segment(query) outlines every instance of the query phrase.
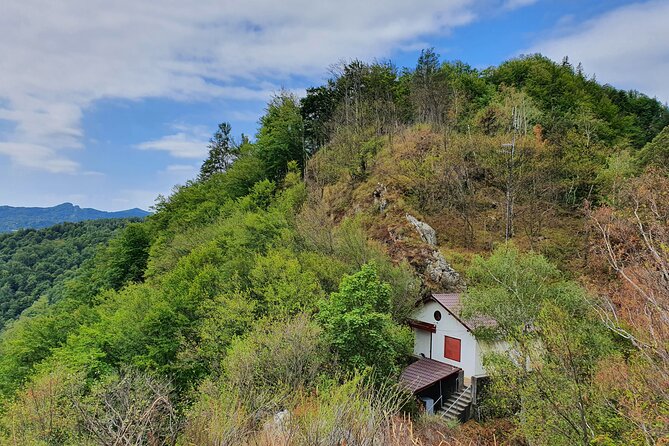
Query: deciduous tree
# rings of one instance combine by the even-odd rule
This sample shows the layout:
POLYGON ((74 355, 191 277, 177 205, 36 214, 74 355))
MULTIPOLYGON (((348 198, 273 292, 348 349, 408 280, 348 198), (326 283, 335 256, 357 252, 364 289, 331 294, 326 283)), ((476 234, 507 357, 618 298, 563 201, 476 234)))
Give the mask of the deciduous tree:
POLYGON ((380 281, 375 266, 367 263, 357 273, 343 278, 338 292, 331 294, 328 300, 322 300, 317 317, 324 329, 324 333, 335 354, 346 368, 352 370, 373 367, 383 376, 396 372, 401 361, 410 353, 412 333, 406 328, 394 323, 390 315, 391 303, 391 290, 388 284, 380 281))

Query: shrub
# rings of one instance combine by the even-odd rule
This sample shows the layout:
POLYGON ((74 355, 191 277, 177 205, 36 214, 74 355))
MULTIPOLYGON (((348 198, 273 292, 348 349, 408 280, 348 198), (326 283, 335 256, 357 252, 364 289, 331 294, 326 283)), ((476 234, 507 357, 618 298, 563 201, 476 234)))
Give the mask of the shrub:
POLYGON ((300 314, 286 321, 278 321, 266 318, 257 322, 254 329, 244 338, 237 339, 232 345, 224 362, 225 377, 230 386, 248 397, 253 406, 264 404, 261 397, 264 391, 280 393, 285 388, 292 390, 311 386, 324 364, 324 348, 321 338, 321 328, 306 315, 300 314))
POLYGON ((409 354, 412 344, 412 336, 410 330, 395 323, 390 316, 391 304, 391 286, 380 280, 374 264, 365 264, 358 273, 343 278, 338 292, 332 293, 329 299, 321 301, 318 319, 324 329, 325 335, 335 355, 340 359, 343 366, 350 371, 372 367, 377 370, 380 375, 384 376, 397 372, 400 361, 409 354))

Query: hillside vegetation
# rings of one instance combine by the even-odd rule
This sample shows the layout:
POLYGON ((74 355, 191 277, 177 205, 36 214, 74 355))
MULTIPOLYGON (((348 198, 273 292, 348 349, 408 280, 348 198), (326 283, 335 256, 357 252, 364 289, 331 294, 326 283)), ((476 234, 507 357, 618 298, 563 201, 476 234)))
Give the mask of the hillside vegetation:
POLYGON ((130 221, 121 219, 112 219, 75 223, 66 223, 39 230, 28 229, 6 234, 0 234, 0 332, 5 323, 19 316, 23 310, 29 307, 40 297, 44 297, 48 301, 58 299, 61 291, 60 287, 65 281, 74 276, 74 271, 86 261, 92 259, 99 245, 106 242, 120 229, 126 226, 130 221))
POLYGON ((124 229, 61 287, 52 302, 39 301, 0 335, 0 444, 357 445, 470 445, 474 444, 591 445, 664 444, 669 438, 669 272, 667 106, 642 94, 600 85, 566 60, 558 65, 538 55, 519 58, 480 72, 460 62, 444 63, 430 50, 423 52, 415 68, 399 70, 391 64, 352 62, 340 66, 325 85, 309 89, 302 100, 282 91, 268 105, 254 141, 235 142, 225 122, 213 136, 199 176, 158 201, 155 214, 124 229), (398 372, 408 363, 413 339, 405 321, 420 298, 432 290, 465 292, 465 313, 495 319, 498 326, 478 334, 505 340, 513 347, 512 354, 485 357, 491 380, 476 421, 457 428, 420 412, 397 385, 398 372))

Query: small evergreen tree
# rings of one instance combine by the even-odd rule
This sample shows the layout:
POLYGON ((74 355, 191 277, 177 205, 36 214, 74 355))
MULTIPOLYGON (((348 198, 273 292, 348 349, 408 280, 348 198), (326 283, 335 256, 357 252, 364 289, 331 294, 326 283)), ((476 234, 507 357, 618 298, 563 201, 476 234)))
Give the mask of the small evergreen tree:
POLYGON ((224 122, 218 125, 218 129, 210 140, 208 147, 209 151, 208 157, 201 166, 199 177, 199 181, 203 181, 209 178, 214 174, 226 171, 232 164, 239 154, 239 149, 230 136, 231 130, 230 123, 224 122))

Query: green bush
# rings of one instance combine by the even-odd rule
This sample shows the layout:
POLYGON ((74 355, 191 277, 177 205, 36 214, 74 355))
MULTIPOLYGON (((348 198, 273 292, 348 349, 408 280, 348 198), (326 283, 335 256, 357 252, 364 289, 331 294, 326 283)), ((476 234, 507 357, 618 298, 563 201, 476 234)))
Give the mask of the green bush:
POLYGON ((373 367, 381 377, 398 372, 400 366, 411 351, 413 339, 411 331, 406 327, 396 324, 391 318, 391 289, 388 283, 381 282, 374 264, 366 264, 356 273, 343 278, 338 292, 332 293, 328 298, 321 301, 317 317, 324 329, 325 337, 335 355, 345 369, 351 371, 373 367))

